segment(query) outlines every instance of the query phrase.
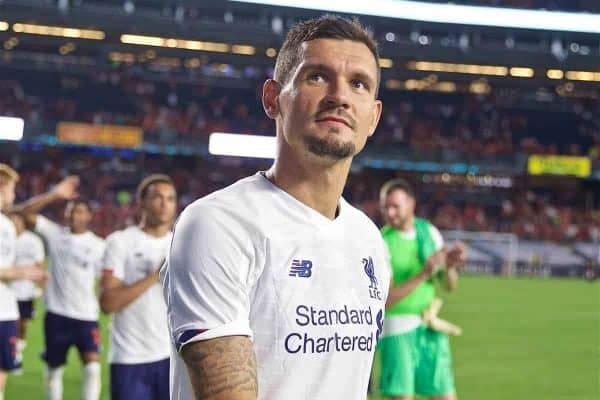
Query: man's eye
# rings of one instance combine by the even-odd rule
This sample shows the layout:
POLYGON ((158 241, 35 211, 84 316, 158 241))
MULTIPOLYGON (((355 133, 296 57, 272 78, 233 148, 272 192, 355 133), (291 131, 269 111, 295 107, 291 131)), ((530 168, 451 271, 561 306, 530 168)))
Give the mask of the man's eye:
POLYGON ((358 89, 363 89, 368 90, 369 87, 368 86, 364 81, 360 80, 353 80, 352 83, 353 87, 357 88, 358 89))
POLYGON ((311 73, 308 78, 308 79, 312 81, 319 82, 324 80, 324 76, 320 73, 311 73))

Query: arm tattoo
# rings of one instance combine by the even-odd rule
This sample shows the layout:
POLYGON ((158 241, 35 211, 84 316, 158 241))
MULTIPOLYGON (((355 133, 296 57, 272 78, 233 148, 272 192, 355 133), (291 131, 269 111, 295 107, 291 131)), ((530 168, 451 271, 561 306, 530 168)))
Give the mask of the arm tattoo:
POLYGON ((249 338, 244 336, 229 336, 191 343, 183 348, 181 355, 187 367, 188 373, 195 395, 195 400, 219 400, 223 399, 240 400, 255 400, 257 396, 257 379, 256 362, 252 344, 249 338))

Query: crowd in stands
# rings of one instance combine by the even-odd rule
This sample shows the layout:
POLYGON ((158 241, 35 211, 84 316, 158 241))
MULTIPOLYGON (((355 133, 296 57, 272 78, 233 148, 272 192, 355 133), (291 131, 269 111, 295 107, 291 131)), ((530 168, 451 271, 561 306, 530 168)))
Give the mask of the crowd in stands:
MULTIPOLYGON (((534 190, 524 181, 509 189, 483 189, 426 184, 413 180, 414 185, 417 190, 417 215, 429 219, 441 230, 460 230, 484 232, 512 233, 523 239, 570 243, 578 241, 593 242, 600 242, 600 209, 585 204, 585 191, 574 190, 568 193, 561 189, 534 190)), ((388 177, 374 175, 372 171, 367 170, 350 175, 346 197, 361 208, 378 224, 382 223, 378 199, 379 188, 388 177)))
MULTIPOLYGON (((273 135, 274 125, 265 115, 260 104, 260 86, 257 82, 255 89, 228 89, 197 85, 180 85, 142 80, 130 71, 95 72, 86 77, 80 77, 43 73, 35 75, 26 74, 9 81, 0 81, 0 115, 24 117, 28 133, 52 131, 57 121, 77 121, 98 124, 117 124, 141 126, 144 130, 147 141, 166 144, 184 140, 204 140, 214 131, 273 135)), ((600 160, 600 101, 576 99, 565 100, 563 109, 555 109, 556 96, 551 94, 542 101, 527 99, 525 94, 517 90, 499 89, 487 95, 400 92, 383 91, 384 111, 377 133, 372 140, 373 144, 392 145, 410 150, 415 157, 433 157, 442 152, 452 152, 459 156, 503 157, 520 153, 586 155, 600 160), (529 107, 522 106, 528 101, 529 107)))
MULTIPOLYGON (((0 161, 11 162, 21 172, 22 178, 17 188, 17 196, 22 199, 41 193, 67 174, 76 174, 82 177, 81 195, 91 200, 95 213, 93 228, 99 234, 104 236, 117 229, 121 229, 135 222, 135 185, 142 176, 155 172, 165 172, 172 176, 178 188, 180 209, 198 198, 262 169, 268 168, 268 162, 258 162, 253 164, 212 161, 202 161, 195 158, 139 154, 130 159, 97 155, 87 152, 68 153, 58 148, 47 148, 41 153, 37 151, 23 151, 11 159, 2 154, 0 161)), ((569 242, 579 241, 600 242, 600 210, 585 203, 586 192, 575 190, 567 197, 555 191, 540 192, 527 188, 525 183, 512 189, 487 189, 487 193, 474 191, 471 196, 464 196, 465 190, 436 185, 420 185, 414 182, 418 192, 418 215, 430 219, 442 230, 463 230, 513 233, 523 239, 569 242), (457 190, 462 193, 452 193, 457 190)), ((351 173, 344 196, 349 201, 361 208, 378 224, 382 223, 378 200, 379 189, 384 182, 392 176, 390 172, 364 170, 351 173)), ((48 211, 56 218, 63 210, 59 206, 48 211)))

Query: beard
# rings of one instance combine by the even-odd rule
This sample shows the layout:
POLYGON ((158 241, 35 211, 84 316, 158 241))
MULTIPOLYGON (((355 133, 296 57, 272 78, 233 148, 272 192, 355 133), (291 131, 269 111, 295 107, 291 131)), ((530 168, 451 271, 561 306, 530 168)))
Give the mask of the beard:
POLYGON ((309 151, 318 156, 323 157, 330 157, 336 159, 342 159, 350 157, 354 155, 356 150, 355 144, 351 142, 341 142, 336 140, 332 140, 314 137, 315 136, 305 136, 304 141, 309 151))

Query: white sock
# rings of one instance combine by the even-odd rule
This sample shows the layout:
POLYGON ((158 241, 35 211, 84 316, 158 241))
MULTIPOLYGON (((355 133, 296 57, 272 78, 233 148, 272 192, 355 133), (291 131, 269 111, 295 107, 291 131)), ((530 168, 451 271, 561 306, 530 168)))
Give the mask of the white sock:
POLYGON ((18 339, 17 342, 16 350, 17 352, 16 359, 18 363, 21 363, 23 358, 23 353, 27 343, 27 341, 23 339, 18 339))
POLYGON ((63 372, 63 367, 52 368, 48 367, 46 371, 46 390, 47 400, 62 400, 63 390, 63 384, 62 380, 63 372))
POLYGON ((98 400, 100 396, 101 386, 101 367, 99 362, 88 362, 84 367, 84 374, 82 388, 82 400, 98 400))

